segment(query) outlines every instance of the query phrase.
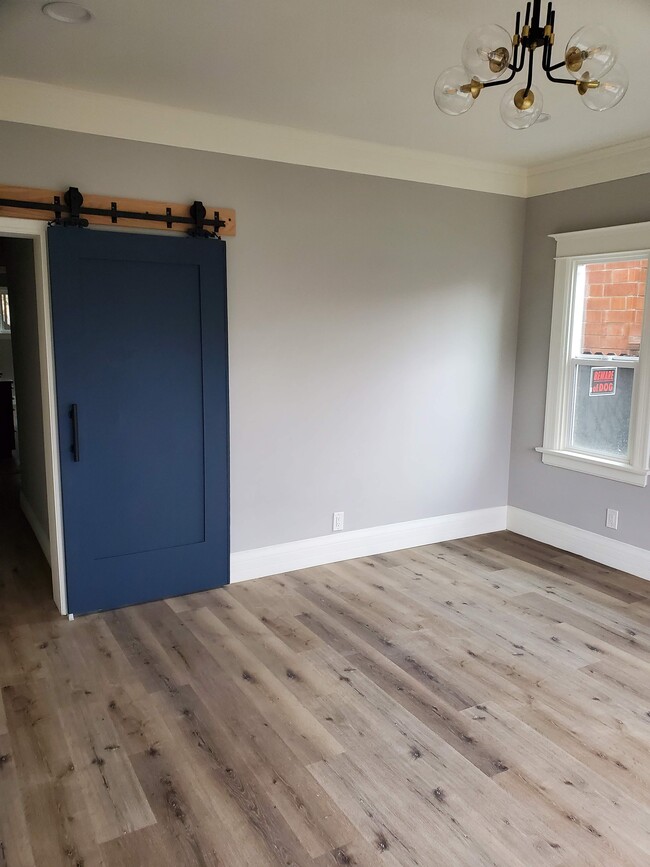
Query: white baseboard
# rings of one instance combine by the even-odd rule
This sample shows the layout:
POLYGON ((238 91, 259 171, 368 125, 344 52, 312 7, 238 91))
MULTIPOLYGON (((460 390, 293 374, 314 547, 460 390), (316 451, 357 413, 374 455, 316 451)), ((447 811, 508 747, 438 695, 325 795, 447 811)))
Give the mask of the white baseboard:
POLYGON ((33 509, 21 490, 20 497, 20 506, 24 515, 31 527, 42 550, 48 562, 51 563, 50 556, 50 547, 48 535, 38 520, 33 509))
POLYGON ((509 506, 507 510, 507 529, 519 534, 593 560, 607 566, 650 580, 650 551, 524 510, 509 506))
POLYGON ((231 583, 351 559, 475 535, 503 530, 506 526, 506 506, 459 513, 359 530, 339 532, 335 534, 232 553, 231 558, 231 583))

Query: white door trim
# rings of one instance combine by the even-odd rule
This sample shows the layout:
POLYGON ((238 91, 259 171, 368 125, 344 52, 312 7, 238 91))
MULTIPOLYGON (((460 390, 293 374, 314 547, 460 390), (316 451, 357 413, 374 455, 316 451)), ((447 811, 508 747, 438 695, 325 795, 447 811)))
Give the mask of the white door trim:
POLYGON ((35 220, 0 217, 0 237, 30 238, 34 245, 35 276, 37 299, 37 318, 43 422, 45 446, 45 460, 48 514, 48 529, 54 601, 62 615, 67 614, 67 595, 66 586, 58 432, 50 291, 47 249, 47 222, 35 220))

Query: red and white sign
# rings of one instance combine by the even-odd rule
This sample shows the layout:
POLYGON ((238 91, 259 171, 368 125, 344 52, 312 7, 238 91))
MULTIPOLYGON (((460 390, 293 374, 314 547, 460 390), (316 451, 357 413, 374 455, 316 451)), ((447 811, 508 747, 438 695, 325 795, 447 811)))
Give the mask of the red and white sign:
POLYGON ((592 366, 591 371, 589 396, 613 395, 616 393, 617 375, 618 369, 615 367, 601 368, 592 366))

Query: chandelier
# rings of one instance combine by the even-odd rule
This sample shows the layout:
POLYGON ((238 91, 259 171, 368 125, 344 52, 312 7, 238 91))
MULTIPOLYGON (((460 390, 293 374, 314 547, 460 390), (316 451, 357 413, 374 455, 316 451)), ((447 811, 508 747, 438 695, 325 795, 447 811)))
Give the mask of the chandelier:
POLYGON ((524 24, 521 28, 521 14, 517 13, 514 34, 512 38, 502 26, 492 24, 477 28, 467 37, 462 50, 462 65, 449 68, 442 73, 435 84, 434 97, 439 109, 449 115, 459 115, 468 111, 485 88, 509 84, 527 65, 527 79, 524 87, 514 85, 505 91, 500 107, 500 113, 504 122, 513 129, 528 129, 542 117, 543 95, 533 82, 535 52, 541 48, 541 66, 548 80, 555 83, 574 85, 587 108, 596 111, 604 111, 617 105, 625 95, 628 85, 627 71, 617 59, 615 43, 609 31, 603 25, 586 25, 569 38, 562 62, 552 63, 555 37, 555 13, 552 2, 548 3, 545 25, 541 20, 541 0, 527 3, 524 24), (572 77, 556 77, 555 72, 561 69, 572 77))

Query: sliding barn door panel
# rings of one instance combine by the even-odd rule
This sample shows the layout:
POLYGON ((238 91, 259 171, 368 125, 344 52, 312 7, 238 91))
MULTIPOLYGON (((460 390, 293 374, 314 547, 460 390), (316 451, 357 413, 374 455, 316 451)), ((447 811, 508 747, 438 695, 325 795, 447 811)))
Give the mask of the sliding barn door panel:
POLYGON ((69 607, 72 612, 94 611, 218 586, 228 581, 228 422, 225 245, 218 241, 51 228, 49 238, 67 578, 69 607))

